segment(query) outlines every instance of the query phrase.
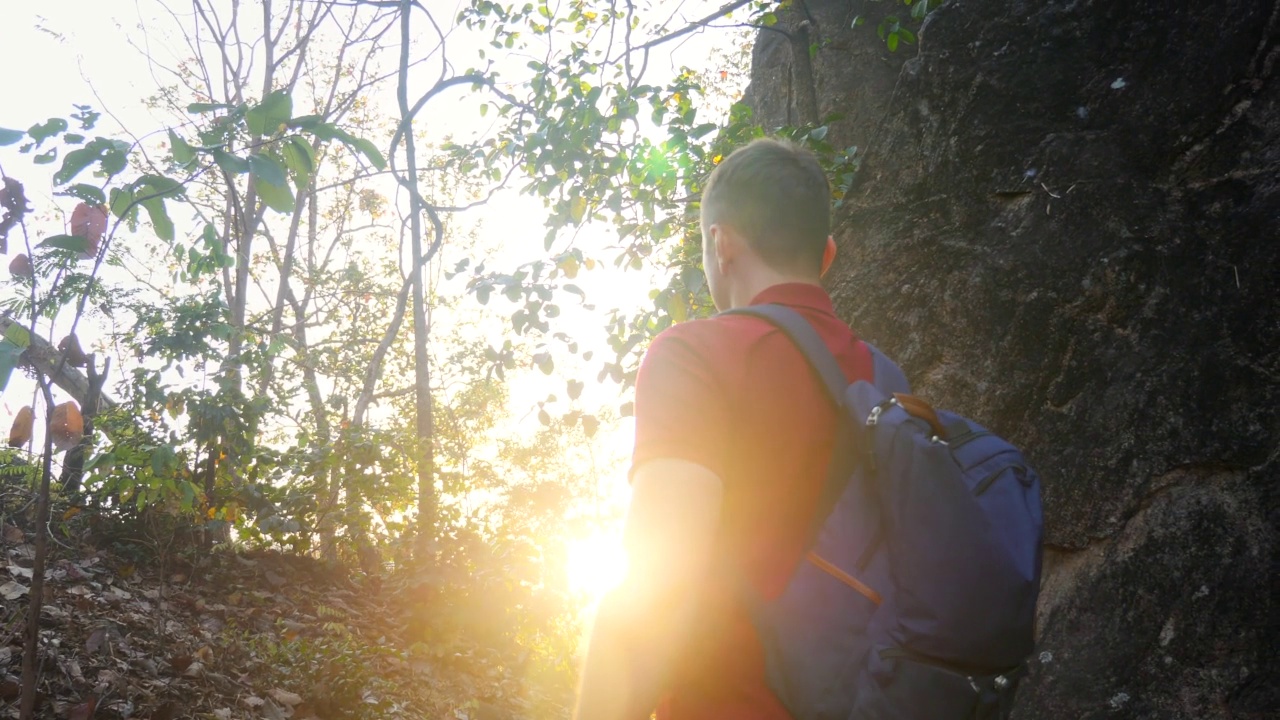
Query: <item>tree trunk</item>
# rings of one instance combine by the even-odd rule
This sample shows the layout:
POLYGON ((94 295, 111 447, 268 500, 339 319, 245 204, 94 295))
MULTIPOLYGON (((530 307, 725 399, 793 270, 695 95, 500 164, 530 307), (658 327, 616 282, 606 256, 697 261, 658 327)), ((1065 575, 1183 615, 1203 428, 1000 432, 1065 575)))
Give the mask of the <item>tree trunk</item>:
MULTIPOLYGON (((432 552, 436 520, 436 496, 434 482, 434 423, 428 348, 429 330, 424 289, 422 205, 417 188, 417 163, 413 129, 411 125, 404 132, 406 163, 404 182, 413 184, 409 192, 410 212, 412 290, 411 294, 414 334, 416 437, 415 447, 418 472, 419 507, 418 520, 418 556, 423 560, 432 552)), ((397 93, 402 121, 411 122, 407 91, 412 0, 404 0, 401 9, 401 60, 397 93)))

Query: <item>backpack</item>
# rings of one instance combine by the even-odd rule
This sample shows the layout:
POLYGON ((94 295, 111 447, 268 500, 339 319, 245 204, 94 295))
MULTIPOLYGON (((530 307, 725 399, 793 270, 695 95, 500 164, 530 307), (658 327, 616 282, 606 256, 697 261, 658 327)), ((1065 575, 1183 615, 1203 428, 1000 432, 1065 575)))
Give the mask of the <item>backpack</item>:
POLYGON ((768 600, 746 590, 753 621, 765 649, 767 683, 796 720, 984 720, 1008 717, 1024 661, 1033 649, 1035 610, 1041 575, 1042 517, 1038 476, 1016 447, 959 414, 936 410, 910 394, 904 372, 871 345, 875 381, 849 384, 836 360, 812 326, 792 309, 762 304, 728 312, 764 318, 786 333, 802 352, 838 407, 841 426, 811 532, 810 548, 779 597, 768 600))

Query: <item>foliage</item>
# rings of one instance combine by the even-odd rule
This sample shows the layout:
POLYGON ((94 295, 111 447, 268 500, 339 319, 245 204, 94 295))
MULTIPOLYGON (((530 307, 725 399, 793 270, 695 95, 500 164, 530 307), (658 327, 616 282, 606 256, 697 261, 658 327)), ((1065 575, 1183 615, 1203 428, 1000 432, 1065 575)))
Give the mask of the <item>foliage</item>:
MULTIPOLYGON (((615 519, 597 494, 610 462, 596 459, 608 430, 632 411, 626 395, 646 342, 667 326, 714 311, 701 274, 697 199, 708 174, 732 149, 766 132, 737 98, 747 58, 743 33, 715 66, 658 72, 650 56, 721 22, 755 28, 789 22, 790 3, 735 2, 683 27, 648 5, 579 0, 559 6, 469 0, 452 19, 418 3, 293 3, 264 18, 199 0, 191 18, 174 20, 191 56, 151 59, 156 77, 170 78, 146 102, 166 124, 125 141, 96 129, 100 114, 86 105, 21 131, 0 129, 0 142, 48 170, 57 203, 75 204, 68 230, 43 221, 0 305, 19 329, 0 338, 0 379, 9 375, 34 335, 52 339, 85 326, 91 350, 114 358, 113 402, 97 413, 85 447, 82 503, 125 527, 161 512, 203 548, 241 543, 313 555, 357 569, 371 583, 387 575, 425 594, 409 634, 433 658, 490 653, 540 679, 550 709, 571 691, 579 602, 564 590, 567 539, 615 519), (500 248, 478 239, 476 210, 516 190, 542 203, 544 225, 500 248), (591 289, 591 275, 625 270, 650 274, 654 287, 642 307, 599 308, 613 301, 591 289), (589 337, 566 317, 603 316, 603 337, 589 337), (548 390, 517 408, 513 389, 532 381, 548 390)), ((389 660, 339 634, 256 648, 284 671, 333 686, 339 713, 359 713, 354 689, 378 684, 366 671, 389 660)), ((858 150, 828 144, 828 117, 819 124, 768 130, 814 148, 831 173, 838 204, 857 170, 858 150)), ((936 1, 915 0, 909 20, 880 23, 888 49, 915 42, 914 29, 936 1)), ((0 237, 26 236, 24 200, 6 187, 0 237)))

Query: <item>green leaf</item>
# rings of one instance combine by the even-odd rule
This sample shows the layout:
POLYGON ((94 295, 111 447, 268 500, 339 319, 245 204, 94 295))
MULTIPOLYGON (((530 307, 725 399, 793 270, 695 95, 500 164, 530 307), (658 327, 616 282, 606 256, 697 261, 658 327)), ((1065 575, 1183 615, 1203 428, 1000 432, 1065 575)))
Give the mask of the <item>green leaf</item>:
POLYGON ((258 179, 275 186, 285 186, 287 179, 284 168, 273 158, 263 153, 256 153, 249 156, 250 169, 258 179))
POLYGON ((58 194, 77 198, 89 203, 97 205, 105 204, 105 194, 101 189, 95 186, 81 183, 70 186, 63 192, 58 194))
POLYGON ((301 116, 290 120, 287 125, 291 128, 295 128, 311 130, 320 125, 325 124, 322 115, 314 115, 301 116))
POLYGON ((809 132, 810 138, 816 141, 822 141, 826 136, 828 132, 828 126, 823 125, 809 132))
POLYGON ((770 12, 763 15, 760 20, 761 24, 766 27, 771 27, 777 24, 778 19, 775 13, 770 12))
POLYGON ((295 136, 289 139, 281 148, 285 164, 293 174, 300 190, 309 183, 310 177, 315 170, 316 158, 315 152, 310 143, 300 137, 295 136))
POLYGON ((886 46, 890 52, 896 52, 899 44, 899 35, 896 31, 889 34, 886 40, 886 46))
POLYGON ((187 106, 188 113, 205 113, 225 109, 229 109, 233 106, 223 103, 192 103, 187 106))
POLYGON ((58 155, 58 147, 52 147, 47 151, 38 155, 33 158, 33 163, 38 165, 45 164, 49 164, 55 161, 58 155))
POLYGON ((22 131, 0 128, 0 146, 10 145, 18 142, 24 138, 27 134, 22 131))
POLYGON ((124 219, 126 213, 132 214, 137 211, 134 202, 135 196, 132 188, 113 188, 110 193, 110 210, 117 218, 124 219))
POLYGON ((383 170, 386 166, 386 161, 374 143, 364 138, 354 138, 353 147, 364 155, 373 166, 378 170, 383 170))
POLYGON ((82 237, 67 235, 56 235, 48 238, 39 243, 37 247, 44 248, 57 249, 70 251, 82 255, 88 253, 88 240, 82 237))
POLYGON ((0 391, 4 390, 11 375, 13 369, 18 366, 23 349, 7 338, 0 339, 0 391))
POLYGON ((195 156, 195 151, 193 147, 180 137, 172 130, 168 131, 171 148, 175 163, 181 166, 186 166, 194 160, 195 156))
POLYGON ((570 202, 570 214, 575 224, 581 224, 585 216, 587 208, 587 200, 581 197, 575 197, 570 202))
POLYGON ((25 349, 31 345, 31 335, 29 330, 17 323, 11 322, 4 332, 3 337, 21 349, 25 349))
POLYGON ((267 95, 262 102, 247 111, 245 118, 246 124, 250 132, 256 135, 268 136, 276 133, 282 125, 288 122, 292 115, 292 99, 287 90, 278 90, 267 95))
POLYGON ((176 464, 177 459, 175 450, 171 446, 163 445, 156 448, 151 456, 151 469, 156 476, 166 476, 176 464))
POLYGON ((27 134, 36 142, 37 146, 45 140, 63 132, 68 129, 68 124, 66 120, 62 118, 52 118, 42 124, 37 124, 28 129, 27 134))
POLYGON ((230 174, 241 174, 249 172, 250 168, 249 162, 221 149, 213 149, 211 152, 217 165, 226 172, 230 174))
POLYGON ((373 143, 366 139, 358 138, 330 123, 317 122, 310 129, 315 136, 322 140, 338 140, 364 155, 376 169, 381 170, 385 168, 386 164, 384 157, 373 143))
POLYGON ((73 144, 81 144, 85 141, 85 137, 83 135, 75 133, 65 133, 62 139, 64 143, 73 144))
POLYGON ((158 237, 168 242, 173 242, 175 235, 174 224, 167 214, 167 210, 163 199, 156 197, 141 203, 142 207, 146 210, 158 237))
POLYGON ((295 207, 295 200, 292 190, 287 184, 277 185, 270 184, 259 177, 255 186, 259 196, 268 207, 282 213, 288 213, 293 211, 295 207))
POLYGON ((102 155, 102 147, 91 144, 90 146, 71 151, 65 156, 61 167, 53 176, 54 183, 60 185, 68 182, 89 166, 100 159, 102 155))
POLYGON ((141 176, 134 184, 139 188, 139 194, 148 197, 155 197, 168 198, 183 195, 185 188, 181 183, 168 177, 151 174, 141 176))

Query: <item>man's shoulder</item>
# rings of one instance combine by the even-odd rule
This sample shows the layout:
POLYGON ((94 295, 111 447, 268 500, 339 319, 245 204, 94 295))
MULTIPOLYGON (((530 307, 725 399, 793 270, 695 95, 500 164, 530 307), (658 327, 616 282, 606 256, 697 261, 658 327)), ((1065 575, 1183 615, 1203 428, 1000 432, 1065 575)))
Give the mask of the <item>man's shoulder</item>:
POLYGON ((691 349, 712 352, 748 345, 771 332, 773 328, 769 323, 749 316, 728 314, 719 314, 705 318, 695 319, 672 325, 656 336, 651 347, 672 344, 684 345, 691 349))

